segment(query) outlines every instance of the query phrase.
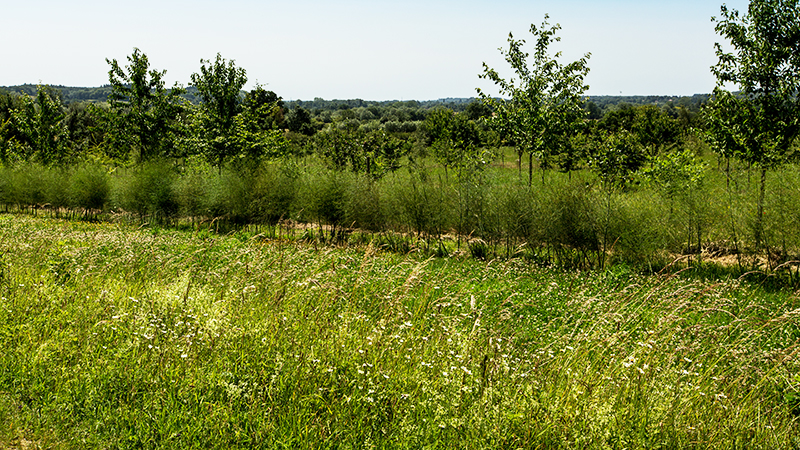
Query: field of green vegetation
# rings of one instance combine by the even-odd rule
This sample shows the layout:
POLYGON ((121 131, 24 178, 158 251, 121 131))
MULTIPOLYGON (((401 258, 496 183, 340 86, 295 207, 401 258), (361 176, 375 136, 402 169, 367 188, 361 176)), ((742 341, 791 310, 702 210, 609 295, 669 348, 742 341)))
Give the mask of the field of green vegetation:
POLYGON ((32 163, 0 167, 0 212, 26 212, 45 217, 64 217, 216 231, 247 230, 274 237, 282 231, 324 245, 373 243, 377 247, 404 252, 421 249, 428 255, 443 256, 466 253, 478 259, 522 257, 540 264, 582 269, 599 268, 622 264, 654 273, 679 258, 679 265, 718 265, 739 270, 774 270, 796 287, 800 281, 797 262, 800 243, 800 168, 792 163, 769 172, 761 215, 758 221, 759 171, 735 162, 718 159, 698 143, 638 171, 625 186, 608 185, 593 171, 540 171, 532 187, 527 184, 526 166, 519 175, 513 150, 508 147, 469 176, 445 170, 430 157, 403 158, 403 167, 378 179, 348 170, 331 169, 319 155, 289 156, 245 168, 227 167, 219 170, 201 160, 161 161, 132 167, 111 167, 92 161, 65 167, 47 167, 32 163))
POLYGON ((484 63, 480 78, 493 82, 501 98, 477 90, 478 99, 431 102, 289 101, 258 85, 245 93, 246 71, 218 54, 190 76, 189 89, 170 87, 138 47, 122 62, 109 58, 109 85, 83 92, 40 85, 0 94, 0 448, 731 448, 800 449, 800 57, 798 0, 751 0, 746 15, 722 6, 714 30, 731 45, 717 47, 714 94, 682 98, 634 98, 633 104, 586 98, 590 54, 566 65, 548 51, 560 25, 531 25, 533 55, 511 33, 501 52, 515 76, 507 79, 484 63))
POLYGON ((769 281, 771 277, 703 278, 695 269, 642 276, 622 266, 587 272, 541 267, 523 258, 483 261, 462 257, 430 258, 420 252, 387 252, 370 243, 337 248, 287 234, 276 238, 244 231, 221 235, 202 228, 183 230, 2 214, 0 220, 0 442, 2 448, 765 448, 800 448, 800 296, 769 281))

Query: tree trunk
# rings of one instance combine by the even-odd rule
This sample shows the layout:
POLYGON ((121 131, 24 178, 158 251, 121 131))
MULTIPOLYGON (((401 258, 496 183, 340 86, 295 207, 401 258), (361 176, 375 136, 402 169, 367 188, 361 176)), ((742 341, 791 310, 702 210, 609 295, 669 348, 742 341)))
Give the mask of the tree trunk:
POLYGON ((757 214, 755 226, 755 239, 756 249, 760 249, 763 241, 763 220, 765 196, 766 174, 766 168, 762 167, 761 169, 759 193, 757 207, 757 214))
POLYGON ((532 152, 529 152, 529 176, 528 185, 529 189, 532 185, 533 166, 532 162, 533 160, 533 156, 532 152))

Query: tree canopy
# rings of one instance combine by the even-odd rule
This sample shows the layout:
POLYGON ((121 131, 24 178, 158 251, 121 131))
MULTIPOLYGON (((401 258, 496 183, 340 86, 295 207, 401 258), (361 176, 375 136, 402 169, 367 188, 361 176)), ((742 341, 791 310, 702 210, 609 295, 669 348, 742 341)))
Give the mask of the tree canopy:
POLYGON ((166 89, 163 79, 167 72, 150 69, 149 58, 136 47, 128 58, 129 64, 121 68, 116 59, 106 61, 110 65, 109 78, 111 89, 108 99, 109 106, 115 114, 109 117, 111 144, 117 153, 126 154, 132 149, 136 150, 139 161, 145 161, 158 157, 172 155, 178 124, 176 120, 182 109, 182 98, 183 89, 176 84, 172 89, 166 89))
POLYGON ((508 96, 510 100, 493 98, 478 89, 479 96, 495 112, 489 123, 517 147, 521 165, 521 156, 527 152, 531 161, 529 172, 529 185, 532 181, 532 160, 534 156, 539 160, 540 166, 547 167, 552 157, 566 146, 566 140, 583 122, 585 115, 582 95, 588 88, 583 79, 589 72, 588 61, 590 57, 589 52, 578 60, 565 65, 559 62, 560 52, 550 55, 549 48, 552 43, 560 41, 556 34, 561 25, 550 26, 548 22, 550 16, 546 15, 540 28, 531 24, 530 32, 536 40, 534 58, 530 67, 528 62, 529 54, 523 51, 524 40, 516 40, 510 32, 508 39, 509 50, 499 49, 515 73, 516 79, 505 80, 497 71, 484 64, 484 72, 479 77, 495 82, 502 96, 508 96))
POLYGON ((707 134, 712 147, 723 156, 738 158, 761 169, 761 183, 755 223, 757 246, 761 243, 763 210, 767 169, 781 165, 791 158, 792 146, 800 133, 800 50, 800 11, 797 0, 751 0, 745 16, 722 5, 720 18, 714 18, 716 32, 727 40, 733 51, 727 51, 720 43, 715 44, 718 63, 711 68, 718 81, 712 101, 707 109, 707 134), (731 83, 740 89, 739 93, 732 93, 724 87, 731 83))

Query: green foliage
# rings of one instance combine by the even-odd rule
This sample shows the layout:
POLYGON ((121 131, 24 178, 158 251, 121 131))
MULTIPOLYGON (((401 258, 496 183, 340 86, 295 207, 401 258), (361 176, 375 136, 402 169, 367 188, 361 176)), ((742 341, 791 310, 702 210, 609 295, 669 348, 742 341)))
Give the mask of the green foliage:
POLYGON ((115 195, 117 204, 126 210, 137 215, 143 220, 149 217, 158 222, 170 219, 178 210, 178 203, 175 190, 176 178, 175 170, 170 163, 162 160, 154 160, 143 164, 134 169, 128 170, 115 195))
POLYGON ((793 145, 800 133, 800 60, 797 50, 800 46, 800 18, 797 0, 751 0, 745 17, 723 5, 721 9, 721 18, 716 19, 715 31, 729 41, 734 51, 726 53, 720 44, 715 44, 719 62, 711 69, 718 81, 713 100, 706 110, 707 132, 710 145, 724 157, 734 157, 761 168, 761 184, 758 198, 754 234, 757 248, 762 245, 764 204, 766 189, 766 169, 783 165, 792 155, 793 145), (740 88, 738 96, 729 92, 722 87, 729 82, 740 88))
MULTIPOLYGON (((479 95, 496 114, 488 121, 501 135, 516 146, 521 166, 522 155, 527 152, 531 163, 534 155, 542 168, 549 166, 553 157, 565 147, 565 141, 582 126, 585 113, 581 96, 588 88, 583 79, 588 73, 588 53, 582 58, 566 65, 559 63, 560 51, 551 57, 548 51, 550 44, 561 39, 555 36, 561 25, 549 26, 547 21, 550 16, 546 15, 541 27, 531 26, 530 31, 536 40, 532 67, 527 66, 529 54, 522 51, 525 40, 516 40, 509 34, 509 49, 501 52, 514 71, 517 79, 506 80, 484 63, 484 72, 480 77, 493 81, 499 88, 501 95, 508 96, 510 100, 492 98, 478 89, 479 95)), ((532 164, 529 164, 529 186, 532 182, 532 164)))
POLYGON ((331 226, 335 233, 336 228, 344 226, 346 208, 347 180, 343 173, 336 171, 328 171, 315 179, 313 185, 306 186, 305 194, 308 199, 306 202, 310 207, 308 212, 317 223, 331 226))
POLYGON ((10 167, 5 168, 0 176, 3 180, 0 184, 0 199, 7 205, 16 205, 22 209, 37 209, 55 207, 67 207, 69 202, 69 182, 68 184, 69 174, 68 169, 45 166, 35 162, 21 162, 10 167))
POLYGON ((230 223, 242 225, 252 222, 254 218, 251 207, 254 192, 255 176, 251 171, 240 171, 229 166, 219 171, 217 175, 213 176, 210 183, 207 200, 207 212, 213 219, 218 220, 224 219, 230 223))
POLYGON ((633 175, 647 162, 647 157, 637 138, 632 134, 626 131, 615 133, 600 133, 591 144, 591 149, 589 153, 589 166, 598 176, 608 188, 624 186, 633 181, 633 175))
POLYGON ((437 108, 429 113, 422 125, 422 133, 426 143, 431 149, 432 154, 446 170, 450 168, 457 168, 460 178, 468 177, 490 157, 481 148, 481 140, 478 128, 474 121, 468 120, 465 115, 455 113, 451 110, 443 108, 437 108))
POLYGON ((106 169, 102 166, 96 163, 86 163, 77 168, 70 179, 71 185, 71 205, 88 210, 102 210, 110 198, 110 192, 111 188, 109 175, 106 169))
POLYGON ((664 109, 654 105, 640 105, 636 106, 624 103, 606 113, 597 125, 598 129, 609 132, 616 133, 624 131, 632 134, 650 157, 654 157, 680 143, 682 132, 678 120, 671 118, 664 109))
POLYGON ((193 123, 192 134, 189 145, 195 153, 203 155, 221 171, 225 163, 231 163, 240 171, 258 166, 261 158, 276 158, 289 152, 289 146, 281 130, 284 125, 283 102, 275 93, 258 86, 242 97, 241 90, 247 81, 246 70, 235 66, 234 61, 227 61, 218 53, 215 62, 202 60, 200 73, 191 74, 191 85, 197 89, 202 102, 199 109, 192 118, 193 123))
POLYGON ((180 96, 183 91, 177 84, 167 91, 163 79, 167 71, 150 70, 149 58, 136 47, 128 58, 129 64, 122 68, 116 59, 106 61, 111 67, 109 71, 109 81, 112 91, 108 98, 110 109, 106 115, 107 137, 106 145, 112 155, 126 159, 132 150, 138 163, 176 155, 176 142, 182 130, 178 120, 183 108, 180 96))
POLYGON ((34 100, 24 94, 19 97, 17 107, 12 110, 8 111, 9 117, 3 125, 0 139, 6 140, 5 160, 27 161, 36 162, 46 165, 62 165, 67 162, 68 150, 68 137, 64 122, 64 112, 57 91, 45 86, 39 86, 34 100))
POLYGON ((288 220, 295 217, 294 210, 295 201, 298 194, 300 175, 292 160, 285 159, 274 162, 265 163, 261 166, 254 183, 253 202, 251 206, 254 215, 260 223, 276 224, 281 220, 288 220))
POLYGON ((312 122, 311 114, 305 109, 300 106, 297 106, 288 112, 286 119, 287 128, 292 132, 301 133, 308 136, 314 135, 317 131, 312 122))
POLYGON ((373 131, 334 128, 315 135, 312 141, 312 145, 315 150, 333 169, 341 171, 348 169, 355 173, 364 174, 373 179, 379 179, 390 173, 400 169, 400 160, 409 153, 410 149, 408 144, 379 130, 373 131))
POLYGON ((547 207, 540 207, 539 211, 544 217, 540 218, 542 230, 542 242, 553 246, 558 250, 565 248, 571 248, 580 252, 583 258, 596 257, 601 249, 598 206, 602 202, 579 181, 570 185, 557 187, 546 194, 547 207))
POLYGON ((671 199, 686 195, 690 195, 702 189, 704 180, 707 174, 708 164, 698 160, 690 149, 684 149, 683 151, 670 153, 651 159, 651 165, 641 171, 646 179, 655 184, 666 197, 671 199))
POLYGON ((242 109, 248 112, 254 127, 259 130, 264 130, 283 129, 286 123, 284 116, 284 102, 277 94, 272 91, 268 91, 257 84, 255 88, 245 94, 242 105, 242 109))
POLYGON ((413 173, 407 182, 393 186, 395 213, 408 230, 415 233, 419 236, 425 235, 436 236, 440 235, 445 228, 448 208, 448 200, 447 195, 442 188, 429 180, 429 174, 423 169, 417 173, 413 173))
MULTIPOLYGON (((308 243, 266 239, 243 232, 226 235, 146 229, 115 224, 69 222, 3 214, 0 218, 0 355, 0 446, 71 448, 510 448, 788 448, 800 433, 797 419, 800 364, 793 356, 799 332, 795 315, 800 302, 790 291, 771 291, 739 279, 707 281, 689 274, 643 277, 624 264, 601 271, 565 271, 538 267, 520 259, 484 262, 461 258, 432 259, 380 251, 374 247, 323 249, 308 243)), ((491 249, 475 242, 476 255, 491 249)))
MULTIPOLYGON (((212 128, 211 132, 224 134, 232 128, 235 116, 241 111, 242 105, 241 89, 247 81, 246 71, 242 68, 237 68, 232 60, 227 62, 218 53, 215 61, 201 60, 200 74, 194 73, 191 77, 191 85, 197 88, 202 101, 202 109, 206 126, 212 128)), ((260 103, 257 97, 261 97, 257 92, 255 97, 251 97, 254 103, 260 103)))
POLYGON ((72 150, 72 157, 75 158, 81 155, 86 155, 95 152, 97 148, 101 147, 105 138, 103 134, 103 126, 102 122, 105 114, 99 111, 102 107, 87 103, 70 103, 66 108, 64 115, 63 124, 66 129, 66 138, 72 150))
POLYGON ((652 157, 659 155, 663 149, 666 149, 677 144, 680 137, 680 130, 676 121, 672 119, 661 109, 653 105, 647 105, 636 108, 635 113, 635 119, 632 128, 632 130, 641 144, 646 149, 648 154, 652 157))

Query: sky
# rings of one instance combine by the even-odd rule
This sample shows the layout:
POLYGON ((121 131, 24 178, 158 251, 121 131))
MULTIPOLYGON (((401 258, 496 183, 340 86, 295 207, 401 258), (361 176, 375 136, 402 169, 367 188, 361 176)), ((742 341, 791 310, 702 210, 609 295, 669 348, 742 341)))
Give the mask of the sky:
MULTIPOLYGON (((551 53, 562 52, 559 62, 568 63, 590 53, 587 95, 689 95, 712 92, 716 81, 708 68, 717 62, 713 43, 725 41, 715 34, 711 17, 719 15, 721 0, 547 0, 478 0, 336 1, 308 0, 192 0, 95 1, 91 0, 4 0, 0 6, 4 17, 0 33, 0 87, 29 83, 89 87, 108 84, 108 57, 124 65, 135 47, 147 55, 152 69, 165 70, 167 83, 188 86, 191 74, 199 71, 201 59, 212 60, 219 54, 247 71, 247 90, 258 84, 287 100, 336 99, 393 100, 427 100, 476 96, 476 87, 496 96, 493 83, 479 78, 485 62, 507 79, 513 75, 498 48, 507 48, 508 35, 529 41, 525 49, 533 54, 531 24, 541 25, 547 13, 551 24, 559 23, 561 41, 550 46, 551 53)), ((747 0, 726 1, 727 7, 746 12, 747 0)))

